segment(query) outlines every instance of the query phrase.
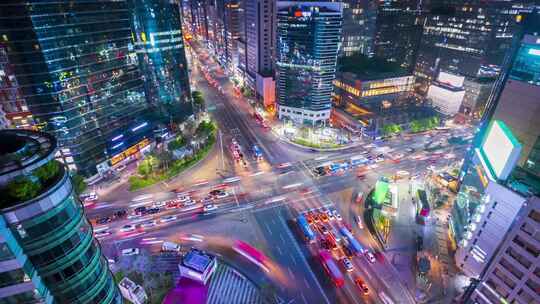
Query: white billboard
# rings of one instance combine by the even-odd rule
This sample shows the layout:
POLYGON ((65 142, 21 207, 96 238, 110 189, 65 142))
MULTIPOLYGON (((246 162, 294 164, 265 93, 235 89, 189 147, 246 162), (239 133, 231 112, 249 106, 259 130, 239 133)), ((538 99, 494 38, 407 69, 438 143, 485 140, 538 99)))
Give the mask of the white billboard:
POLYGON ((486 170, 489 170, 498 180, 505 180, 515 166, 519 158, 522 147, 510 130, 501 120, 495 120, 490 123, 487 131, 480 148, 481 156, 483 159, 483 163, 487 166, 486 170))

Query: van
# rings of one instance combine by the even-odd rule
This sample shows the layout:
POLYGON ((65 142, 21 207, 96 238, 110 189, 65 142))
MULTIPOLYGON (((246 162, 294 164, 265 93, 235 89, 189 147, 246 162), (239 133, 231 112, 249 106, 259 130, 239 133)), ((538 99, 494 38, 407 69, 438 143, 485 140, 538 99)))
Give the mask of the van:
POLYGON ((181 247, 179 244, 172 242, 170 242, 166 241, 162 243, 162 246, 161 251, 166 252, 176 252, 180 251, 181 247))

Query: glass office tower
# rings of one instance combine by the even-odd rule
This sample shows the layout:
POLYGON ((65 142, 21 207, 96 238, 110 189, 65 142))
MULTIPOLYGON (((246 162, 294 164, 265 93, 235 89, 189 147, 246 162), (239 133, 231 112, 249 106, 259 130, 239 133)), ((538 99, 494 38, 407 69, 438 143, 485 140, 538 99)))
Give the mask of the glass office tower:
POLYGON ((291 120, 297 123, 314 125, 323 124, 329 119, 331 108, 331 96, 333 88, 332 82, 335 77, 337 55, 341 38, 342 12, 341 3, 337 2, 277 2, 277 47, 276 66, 278 113, 280 119, 291 120))
POLYGON ((145 78, 146 95, 150 102, 160 110, 161 115, 165 117, 167 122, 171 120, 178 122, 184 117, 192 114, 188 69, 185 53, 181 24, 180 4, 177 0, 133 0, 133 22, 136 39, 136 48, 141 69, 145 78))
POLYGON ((93 303, 97 304, 122 303, 121 295, 108 268, 107 262, 102 256, 100 246, 94 238, 92 228, 84 214, 82 205, 74 191, 69 173, 65 166, 53 158, 57 147, 55 138, 47 133, 13 129, 0 131, 0 195, 0 303, 12 304, 25 303, 93 303))
POLYGON ((24 97, 40 129, 54 134, 60 146, 59 155, 67 165, 88 176, 108 170, 110 159, 122 153, 143 140, 151 130, 151 122, 146 122, 145 115, 149 112, 131 34, 130 13, 127 1, 123 0, 50 1, 46 0, 9 0, 0 2, 0 40, 8 42, 8 55, 24 97))

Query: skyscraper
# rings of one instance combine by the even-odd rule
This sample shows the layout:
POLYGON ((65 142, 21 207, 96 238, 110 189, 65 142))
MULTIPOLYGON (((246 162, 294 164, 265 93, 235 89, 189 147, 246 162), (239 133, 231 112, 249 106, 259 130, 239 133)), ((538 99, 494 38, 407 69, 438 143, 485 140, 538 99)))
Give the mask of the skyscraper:
POLYGON ((82 205, 74 191, 73 185, 67 168, 53 158, 57 148, 55 138, 47 133, 13 129, 0 132, 0 194, 0 257, 2 284, 0 288, 0 302, 5 303, 122 303, 122 298, 108 269, 107 261, 102 256, 100 246, 94 238, 92 228, 84 214, 82 205))
POLYGON ((372 56, 373 52, 376 21, 377 15, 377 2, 372 0, 345 0, 343 3, 343 19, 342 42, 340 51, 340 55, 349 56, 357 52, 367 56, 372 56))
POLYGON ((448 71, 464 76, 474 78, 482 75, 483 71, 493 65, 497 66, 502 64, 503 59, 510 47, 513 35, 516 29, 516 17, 521 11, 517 8, 513 8, 513 2, 505 1, 492 1, 488 4, 481 1, 458 1, 441 3, 437 2, 432 4, 424 20, 422 37, 416 61, 415 74, 419 78, 429 82, 435 78, 440 70, 448 71))
POLYGON ((277 2, 277 40, 276 73, 278 109, 279 119, 291 120, 297 123, 314 125, 324 123, 330 118, 331 104, 331 97, 336 70, 337 55, 341 37, 341 3, 333 2, 277 2))
POLYGON ((422 23, 423 17, 421 8, 418 5, 417 1, 385 1, 379 5, 376 20, 376 29, 374 41, 374 52, 376 56, 397 63, 402 67, 411 72, 414 66, 422 32, 422 23))
POLYGON ((58 155, 67 165, 90 177, 100 171, 108 170, 111 158, 120 157, 126 151, 138 150, 139 145, 151 132, 152 122, 145 118, 149 110, 132 38, 129 7, 126 0, 60 2, 56 1, 21 1, 12 0, 0 2, 0 40, 9 42, 8 57, 13 67, 24 98, 35 118, 39 128, 52 134, 57 138, 60 147, 58 155))
POLYGON ((139 63, 145 79, 146 94, 149 102, 157 107, 167 122, 171 120, 178 121, 192 113, 187 63, 185 53, 181 24, 180 5, 176 0, 132 0, 132 7, 134 31, 136 38, 136 50, 139 57, 139 63))

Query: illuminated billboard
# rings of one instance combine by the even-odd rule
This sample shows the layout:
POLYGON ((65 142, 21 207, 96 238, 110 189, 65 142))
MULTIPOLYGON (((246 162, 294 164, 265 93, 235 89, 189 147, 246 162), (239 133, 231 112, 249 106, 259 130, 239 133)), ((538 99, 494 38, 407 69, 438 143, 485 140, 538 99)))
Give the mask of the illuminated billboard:
POLYGON ((501 120, 494 120, 489 124, 488 129, 479 150, 482 163, 493 177, 500 180, 505 180, 513 169, 519 158, 522 147, 510 130, 501 120))

